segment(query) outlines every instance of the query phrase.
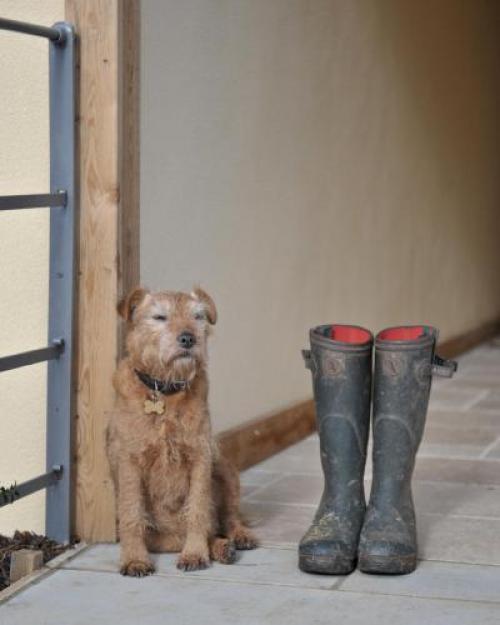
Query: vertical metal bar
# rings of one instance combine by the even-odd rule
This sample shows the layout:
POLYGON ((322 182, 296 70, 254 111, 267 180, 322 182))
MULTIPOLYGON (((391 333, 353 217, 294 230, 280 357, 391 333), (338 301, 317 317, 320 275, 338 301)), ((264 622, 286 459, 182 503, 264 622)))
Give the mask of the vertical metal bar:
POLYGON ((71 445, 74 385, 72 372, 76 222, 75 111, 76 102, 75 59, 75 37, 73 27, 64 21, 54 25, 62 34, 61 41, 49 43, 50 105, 50 168, 51 192, 65 190, 68 196, 65 209, 50 207, 50 267, 49 290, 49 342, 61 336, 65 342, 65 350, 59 359, 48 362, 47 383, 47 429, 46 462, 48 471, 55 465, 63 465, 61 479, 47 488, 46 501, 46 534, 59 542, 70 541, 71 505, 70 491, 71 483, 71 445))

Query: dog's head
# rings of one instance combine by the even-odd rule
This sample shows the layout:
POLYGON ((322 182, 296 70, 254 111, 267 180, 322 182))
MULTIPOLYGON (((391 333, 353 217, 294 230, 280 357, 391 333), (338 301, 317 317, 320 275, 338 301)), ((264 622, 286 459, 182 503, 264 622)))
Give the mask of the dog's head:
POLYGON ((118 313, 127 321, 126 344, 128 353, 134 367, 153 377, 169 381, 192 381, 199 370, 205 367, 207 359, 207 342, 210 326, 216 324, 217 314, 213 299, 200 288, 195 288, 190 294, 170 291, 151 292, 146 289, 139 287, 132 290, 118 305, 118 313))

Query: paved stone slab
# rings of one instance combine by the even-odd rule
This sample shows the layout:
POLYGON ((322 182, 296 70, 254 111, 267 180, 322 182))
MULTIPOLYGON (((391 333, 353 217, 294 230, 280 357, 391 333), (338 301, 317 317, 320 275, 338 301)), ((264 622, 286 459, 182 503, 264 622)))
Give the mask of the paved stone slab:
MULTIPOLYGON (((417 524, 419 539, 419 549, 420 557, 427 560, 439 560, 453 562, 499 565, 500 561, 500 521, 496 518, 484 518, 469 516, 457 516, 427 513, 417 509, 417 524)), ((312 520, 315 510, 314 506, 279 505, 268 502, 257 503, 245 502, 244 509, 246 514, 255 526, 264 544, 281 546, 296 550, 297 544, 312 520)))
POLYGON ((414 481, 412 486, 417 510, 423 513, 428 512, 436 514, 459 516, 492 518, 498 521, 500 533, 500 485, 467 484, 463 483, 414 481))
POLYGON ((422 559, 465 563, 498 565, 500 561, 500 521, 493 519, 472 518, 453 516, 436 515, 417 512, 417 525, 420 545, 419 554, 422 559))
POLYGON ((493 448, 488 451, 486 458, 499 459, 500 461, 500 440, 493 448))
MULTIPOLYGON (((500 522, 500 485, 482 485, 446 482, 423 482, 414 480, 413 485, 414 500, 418 511, 424 512, 497 518, 500 522)), ((319 475, 288 474, 269 485, 261 488, 257 491, 250 492, 247 498, 248 502, 268 502, 276 504, 295 504, 317 506, 323 490, 323 477, 319 475)), ((365 480, 365 492, 368 499, 370 489, 370 480, 365 480)))
POLYGON ((283 451, 257 465, 259 469, 276 473, 285 472, 312 473, 321 473, 321 464, 319 450, 319 440, 316 436, 317 444, 311 442, 301 443, 283 451))
POLYGON ((479 447, 484 447, 494 442, 499 436, 497 428, 487 428, 475 423, 471 418, 467 427, 452 427, 440 425, 428 420, 427 424, 424 431, 423 443, 434 444, 459 445, 457 446, 468 445, 479 447))
POLYGON ((402 595, 419 597, 459 599, 496 602, 500 604, 500 567, 494 566, 466 565, 421 561, 415 572, 409 575, 397 576, 368 575, 357 571, 345 578, 340 585, 340 589, 353 591, 394 595, 402 595))
POLYGON ((456 430, 463 427, 467 428, 471 426, 478 427, 493 428, 500 436, 500 411, 496 412, 488 411, 481 411, 473 409, 463 413, 456 411, 429 411, 427 418, 427 423, 431 425, 446 426, 452 429, 456 430))
POLYGON ((275 480, 276 478, 281 476, 281 473, 275 473, 261 470, 260 466, 258 465, 240 473, 240 484, 254 487, 258 487, 263 486, 275 480))
MULTIPOLYGON (((483 399, 478 403, 476 407, 480 410, 485 409, 495 411, 500 411, 500 391, 491 391, 488 396, 483 399)), ((500 378, 500 369, 498 372, 500 378)))
POLYGON ((242 505, 242 510, 245 516, 249 521, 263 543, 280 546, 285 546, 296 549, 297 544, 311 522, 316 509, 312 506, 298 506, 278 505, 266 502, 262 503, 252 503, 245 501, 242 505))
POLYGON ((491 485, 500 485, 500 463, 495 460, 462 459, 454 458, 432 458, 418 455, 414 475, 414 479, 424 481, 442 481, 468 484, 491 485))
POLYGON ((471 408, 480 401, 489 392, 478 388, 446 388, 446 386, 434 387, 430 395, 429 409, 434 410, 453 410, 464 411, 471 408))
POLYGON ((125 578, 117 574, 82 571, 59 570, 39 584, 31 587, 5 604, 0 611, 0 625, 100 625, 170 625, 190 625, 201 622, 205 625, 303 625, 307 623, 326 625, 337 623, 344 625, 380 625, 403 622, 407 625, 496 625, 500 616, 499 604, 406 597, 308 589, 208 581, 201 581, 196 577, 168 578, 157 576, 141 579, 125 578))
MULTIPOLYGON (((177 555, 171 554, 153 555, 157 575, 173 577, 196 577, 202 579, 237 581, 243 583, 253 583, 300 587, 329 589, 338 583, 340 579, 327 576, 312 576, 301 572, 297 567, 297 556, 295 550, 271 549, 262 547, 256 550, 239 552, 237 562, 232 565, 225 565, 214 563, 206 570, 187 573, 179 572, 175 566, 177 555)), ((64 568, 76 570, 81 570, 117 573, 119 566, 119 546, 115 544, 96 545, 89 548, 78 558, 68 563, 64 568)))

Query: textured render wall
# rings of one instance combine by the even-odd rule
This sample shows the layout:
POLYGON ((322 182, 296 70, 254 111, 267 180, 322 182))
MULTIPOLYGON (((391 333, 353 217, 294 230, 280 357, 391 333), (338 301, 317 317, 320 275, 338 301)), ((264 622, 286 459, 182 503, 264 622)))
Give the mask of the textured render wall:
POLYGON ((500 315, 499 263, 500 203, 500 71, 499 3, 485 1, 427 0, 225 0, 149 0, 142 5, 142 170, 141 257, 143 282, 153 287, 185 288, 198 281, 212 293, 220 309, 220 321, 212 345, 212 405, 217 430, 309 397, 311 383, 298 354, 306 344, 309 325, 331 321, 364 324, 375 330, 392 323, 424 321, 438 325, 445 339, 500 315))
MULTIPOLYGON (((0 94, 0 194, 12 194, 46 192, 49 188, 48 64, 48 43, 44 40, 0 31, 0 75, 3 79, 0 94)), ((0 214, 0 354, 4 355, 47 345, 48 223, 46 208, 0 214)), ((0 373, 0 485, 23 481, 45 471, 45 401, 46 365, 40 364, 15 371, 0 373)), ((64 0, 0 0, 0 16, 49 25, 64 17, 64 0)), ((44 493, 38 493, 0 511, 0 533, 10 533, 17 528, 44 531, 44 493)))

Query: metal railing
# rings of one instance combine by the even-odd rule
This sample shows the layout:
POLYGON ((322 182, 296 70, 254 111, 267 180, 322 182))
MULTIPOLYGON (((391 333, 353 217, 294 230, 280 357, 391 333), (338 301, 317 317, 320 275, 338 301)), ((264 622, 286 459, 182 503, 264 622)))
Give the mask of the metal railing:
POLYGON ((0 488, 0 507, 12 503, 25 496, 42 489, 46 488, 46 535, 60 542, 67 542, 70 538, 71 504, 70 496, 71 480, 71 443, 73 404, 73 376, 72 369, 76 228, 76 197, 75 132, 76 91, 75 36, 72 25, 65 22, 59 22, 50 27, 36 25, 0 18, 0 29, 47 38, 49 42, 50 154, 50 193, 32 195, 0 196, 0 211, 47 207, 50 211, 49 312, 48 346, 0 358, 0 372, 47 361, 47 417, 46 440, 46 473, 19 484, 0 488))

